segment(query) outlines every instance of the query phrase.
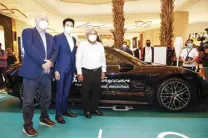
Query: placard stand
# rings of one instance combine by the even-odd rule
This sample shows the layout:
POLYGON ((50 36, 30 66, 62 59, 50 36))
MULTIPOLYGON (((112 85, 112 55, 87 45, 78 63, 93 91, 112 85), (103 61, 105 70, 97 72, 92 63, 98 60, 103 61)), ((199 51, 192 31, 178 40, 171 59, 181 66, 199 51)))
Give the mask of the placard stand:
POLYGON ((154 63, 156 64, 160 64, 167 65, 167 46, 155 45, 154 48, 154 63))
POLYGON ((179 57, 180 57, 183 46, 183 41, 182 37, 176 37, 174 44, 175 51, 177 60, 177 68, 179 65, 179 57))

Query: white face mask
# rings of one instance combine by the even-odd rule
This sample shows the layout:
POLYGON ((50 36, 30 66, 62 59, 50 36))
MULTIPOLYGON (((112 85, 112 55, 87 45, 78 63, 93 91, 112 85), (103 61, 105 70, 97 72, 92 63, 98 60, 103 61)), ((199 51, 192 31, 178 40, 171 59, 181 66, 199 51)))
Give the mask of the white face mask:
POLYGON ((189 48, 193 47, 193 43, 187 43, 187 45, 189 48))
POLYGON ((66 26, 64 29, 64 32, 69 35, 72 33, 73 28, 71 27, 66 26))
POLYGON ((128 46, 124 44, 123 43, 123 48, 126 48, 128 46))
POLYGON ((48 27, 48 22, 46 20, 42 20, 39 22, 39 26, 41 30, 46 30, 48 27))
POLYGON ((96 42, 97 39, 97 35, 89 35, 88 39, 92 42, 96 42))

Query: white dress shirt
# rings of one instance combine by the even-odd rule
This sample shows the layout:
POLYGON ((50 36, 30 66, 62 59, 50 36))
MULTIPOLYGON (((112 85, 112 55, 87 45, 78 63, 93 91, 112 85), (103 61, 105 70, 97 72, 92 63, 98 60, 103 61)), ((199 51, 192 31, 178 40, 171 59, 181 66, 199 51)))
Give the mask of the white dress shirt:
POLYGON ((75 43, 74 45, 74 43, 73 39, 71 35, 66 35, 68 34, 64 33, 66 37, 71 51, 73 51, 75 43))
POLYGON ((91 69, 96 69, 100 67, 102 68, 102 72, 106 72, 106 60, 105 56, 104 47, 101 43, 97 42, 94 44, 92 44, 87 41, 80 43, 80 45, 78 47, 76 57, 76 62, 77 72, 78 74, 82 74, 82 68, 91 69))
MULTIPOLYGON (((187 55, 192 58, 194 58, 192 59, 196 58, 199 54, 196 48, 191 48, 193 49, 189 48, 184 48, 186 49, 183 49, 181 53, 181 57, 185 60, 187 56, 187 55), (189 51, 189 56, 188 54, 189 51)), ((186 67, 195 67, 196 65, 196 61, 190 64, 187 64, 183 63, 183 66, 186 67)))
POLYGON ((152 48, 150 47, 145 47, 145 57, 144 62, 152 63, 152 48))
POLYGON ((47 59, 47 42, 45 34, 45 31, 41 31, 37 28, 38 31, 40 35, 44 46, 45 54, 45 59, 47 59))

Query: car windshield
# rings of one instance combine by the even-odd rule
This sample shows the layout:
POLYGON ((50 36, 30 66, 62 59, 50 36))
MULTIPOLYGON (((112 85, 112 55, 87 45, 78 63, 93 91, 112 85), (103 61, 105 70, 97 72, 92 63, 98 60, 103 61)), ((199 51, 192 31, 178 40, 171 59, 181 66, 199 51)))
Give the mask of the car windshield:
POLYGON ((139 63, 141 66, 141 64, 146 65, 146 63, 142 61, 128 53, 116 48, 113 49, 115 50, 123 55, 129 59, 135 62, 135 63, 139 63))

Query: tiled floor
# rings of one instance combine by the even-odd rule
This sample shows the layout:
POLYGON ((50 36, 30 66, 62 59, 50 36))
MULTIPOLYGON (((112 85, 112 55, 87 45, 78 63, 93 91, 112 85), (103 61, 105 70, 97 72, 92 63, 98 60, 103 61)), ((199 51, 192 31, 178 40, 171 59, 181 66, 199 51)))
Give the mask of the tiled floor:
MULTIPOLYGON (((105 138, 157 138, 160 133, 165 132, 176 132, 189 137, 196 138, 200 137, 207 138, 208 134, 207 130, 208 128, 208 110, 205 104, 200 106, 201 107, 194 108, 194 110, 181 113, 173 113, 161 112, 160 110, 150 107, 137 107, 137 110, 129 111, 126 112, 109 110, 103 110, 105 115, 101 117, 97 116, 94 116, 90 119, 86 119, 82 114, 82 110, 78 108, 74 108, 72 111, 78 114, 78 118, 65 118, 66 124, 62 125, 58 124, 53 128, 44 127, 39 125, 39 109, 36 110, 34 118, 34 126, 37 130, 38 136, 43 138, 48 137, 71 138, 98 138, 100 130, 100 137, 105 138)), ((8 94, 0 94, 0 123, 1 127, 0 134, 0 138, 6 137, 15 138, 15 137, 22 138, 26 137, 22 130, 22 122, 23 124, 21 109, 18 99, 7 95, 8 94)), ((54 105, 50 110, 50 116, 54 121, 54 113, 55 115, 54 105)), ((177 137, 179 136, 171 136, 165 137, 177 137)))

